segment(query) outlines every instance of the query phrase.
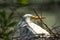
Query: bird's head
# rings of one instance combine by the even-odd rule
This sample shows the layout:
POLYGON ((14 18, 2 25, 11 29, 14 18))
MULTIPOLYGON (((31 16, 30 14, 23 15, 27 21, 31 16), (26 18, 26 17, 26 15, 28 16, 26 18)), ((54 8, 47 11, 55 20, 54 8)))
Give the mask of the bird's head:
POLYGON ((38 18, 40 17, 29 14, 26 14, 22 17, 25 19, 27 18, 36 19, 40 19, 38 18))

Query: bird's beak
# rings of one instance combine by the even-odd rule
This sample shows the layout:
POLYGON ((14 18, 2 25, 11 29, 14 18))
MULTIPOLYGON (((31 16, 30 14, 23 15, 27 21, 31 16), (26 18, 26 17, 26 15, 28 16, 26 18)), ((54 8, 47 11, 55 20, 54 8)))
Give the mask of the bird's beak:
POLYGON ((32 16, 33 19, 40 19, 38 18, 44 19, 46 17, 36 16, 32 16))
POLYGON ((32 16, 33 19, 38 19, 40 17, 36 16, 32 16))

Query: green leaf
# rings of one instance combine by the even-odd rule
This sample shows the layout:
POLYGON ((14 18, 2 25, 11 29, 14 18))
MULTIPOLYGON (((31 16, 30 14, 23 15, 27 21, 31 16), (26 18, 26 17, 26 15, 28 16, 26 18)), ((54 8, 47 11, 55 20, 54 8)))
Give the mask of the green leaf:
POLYGON ((22 3, 20 4, 24 5, 28 4, 28 0, 17 0, 17 2, 22 3))
POLYGON ((6 22, 9 20, 5 19, 7 20, 4 20, 4 25, 5 27, 8 23, 6 22))
POLYGON ((7 22, 7 20, 6 11, 4 10, 1 12, 0 13, 1 18, 0 21, 2 21, 3 25, 6 26, 7 22))
POLYGON ((28 0, 22 0, 21 3, 24 4, 28 4, 28 0))
POLYGON ((17 2, 21 2, 21 0, 17 0, 17 2))
POLYGON ((2 23, 2 19, 0 19, 0 25, 2 23))
POLYGON ((6 13, 4 9, 1 13, 0 11, 0 15, 5 21, 6 17, 6 13))
POLYGON ((17 25, 17 22, 14 22, 10 23, 6 26, 11 27, 15 27, 13 26, 17 25))
POLYGON ((9 16, 8 18, 10 19, 14 19, 13 18, 14 13, 12 12, 9 16))
POLYGON ((2 23, 3 23, 1 18, 0 21, 0 28, 2 28, 2 23))
POLYGON ((3 38, 4 40, 9 40, 9 35, 13 33, 13 31, 10 31, 7 33, 6 31, 7 31, 7 29, 13 27, 14 28, 14 26, 16 26, 17 25, 17 22, 16 21, 12 22, 12 20, 14 16, 13 15, 14 15, 14 12, 11 13, 8 17, 7 14, 5 10, 3 10, 2 12, 0 12, 0 28, 2 29, 2 32, 1 32, 3 36, 3 38), (3 30, 3 29, 5 29, 3 30), (6 37, 6 38, 5 37, 6 37), (5 38, 5 39, 4 38, 5 38))

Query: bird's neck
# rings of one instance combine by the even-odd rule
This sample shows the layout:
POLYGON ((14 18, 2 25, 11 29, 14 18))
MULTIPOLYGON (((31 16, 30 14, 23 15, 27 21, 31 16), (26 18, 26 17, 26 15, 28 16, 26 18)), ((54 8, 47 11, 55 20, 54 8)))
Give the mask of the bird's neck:
POLYGON ((31 22, 30 18, 26 18, 26 22, 29 22, 27 23, 31 22))

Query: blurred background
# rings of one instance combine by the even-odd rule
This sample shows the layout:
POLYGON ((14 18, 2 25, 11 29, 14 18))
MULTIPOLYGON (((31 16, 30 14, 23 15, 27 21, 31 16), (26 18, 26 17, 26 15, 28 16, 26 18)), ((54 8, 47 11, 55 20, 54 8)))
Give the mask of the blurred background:
MULTIPOLYGON (((60 0, 0 0, 0 16, 2 14, 6 15, 7 18, 10 14, 14 16, 14 18, 10 21, 14 22, 13 21, 19 22, 17 24, 19 23, 21 19, 22 15, 27 14, 31 14, 36 15, 33 9, 33 8, 36 9, 37 13, 41 16, 45 17, 45 19, 43 19, 44 23, 46 23, 51 30, 55 33, 56 33, 60 34, 60 0), (1 12, 2 12, 2 13, 1 14, 1 12)), ((10 29, 6 28, 9 30, 11 29, 15 29, 12 31, 15 33, 12 33, 12 36, 16 37, 14 36, 18 37, 20 34, 19 33, 18 26, 17 25, 11 28, 10 26, 10 29), (17 32, 16 30, 17 27, 17 32), (13 34, 14 34, 14 35, 13 36, 13 34)), ((38 19, 37 21, 34 22, 39 25, 40 25, 40 23, 38 19)), ((1 28, 1 22, 0 24, 0 29, 2 30, 4 28, 1 28)), ((0 17, 1 20, 2 18, 3 17, 0 17)), ((8 21, 7 25, 9 23, 8 21)), ((3 19, 3 20, 4 20, 5 19, 3 19)), ((1 34, 1 33, 0 32, 0 34, 1 34)), ((3 34, 2 33, 2 35, 3 35, 3 34)))

